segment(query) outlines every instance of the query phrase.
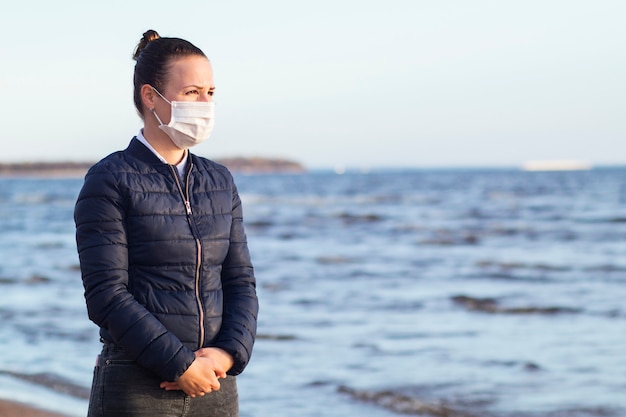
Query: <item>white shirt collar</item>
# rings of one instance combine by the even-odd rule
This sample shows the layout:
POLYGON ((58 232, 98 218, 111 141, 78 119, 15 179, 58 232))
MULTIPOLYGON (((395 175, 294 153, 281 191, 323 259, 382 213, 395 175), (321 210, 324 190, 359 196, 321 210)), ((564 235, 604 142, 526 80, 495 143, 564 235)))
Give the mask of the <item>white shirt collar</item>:
MULTIPOLYGON (((152 146, 143 135, 142 128, 137 135, 137 139, 149 149, 158 157, 160 161, 166 164, 169 164, 152 146)), ((174 167, 176 167, 180 177, 183 178, 185 174, 185 170, 187 163, 189 152, 186 150, 183 159, 174 167)))

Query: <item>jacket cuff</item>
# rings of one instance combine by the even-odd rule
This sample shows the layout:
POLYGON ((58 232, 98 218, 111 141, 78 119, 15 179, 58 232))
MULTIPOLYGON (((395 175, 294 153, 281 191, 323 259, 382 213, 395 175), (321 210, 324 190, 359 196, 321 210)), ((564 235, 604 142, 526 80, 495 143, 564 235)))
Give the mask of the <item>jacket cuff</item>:
MULTIPOLYGON (((195 360, 195 356, 194 352, 184 346, 168 361, 159 365, 158 372, 159 377, 165 381, 174 382, 184 373, 195 360)), ((154 356, 158 358, 158 355, 154 356)))
POLYGON ((235 376, 241 374, 246 367, 249 361, 249 358, 247 354, 243 354, 242 349, 245 351, 246 350, 242 348, 238 349, 231 345, 223 345, 217 344, 216 347, 222 349, 231 355, 233 359, 233 365, 226 375, 235 376))

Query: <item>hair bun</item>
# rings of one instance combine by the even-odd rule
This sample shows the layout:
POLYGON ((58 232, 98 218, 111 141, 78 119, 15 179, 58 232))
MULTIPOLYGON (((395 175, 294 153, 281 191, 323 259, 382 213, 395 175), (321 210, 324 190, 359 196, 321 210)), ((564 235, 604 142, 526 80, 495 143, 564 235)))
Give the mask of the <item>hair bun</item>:
POLYGON ((154 30, 149 30, 145 31, 142 38, 137 45, 134 52, 133 57, 134 60, 137 60, 139 56, 145 47, 151 42, 155 40, 160 38, 160 35, 154 30))

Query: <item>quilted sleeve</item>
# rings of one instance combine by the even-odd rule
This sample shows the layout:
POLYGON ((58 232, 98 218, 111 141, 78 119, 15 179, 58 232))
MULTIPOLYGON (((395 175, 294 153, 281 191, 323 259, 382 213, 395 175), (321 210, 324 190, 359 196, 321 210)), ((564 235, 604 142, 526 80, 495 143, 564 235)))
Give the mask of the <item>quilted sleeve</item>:
POLYGON ((234 364, 228 374, 236 375, 242 372, 249 362, 256 335, 258 308, 258 300, 256 292, 256 282, 249 252, 243 224, 242 205, 236 188, 233 184, 232 205, 232 219, 229 250, 222 267, 222 283, 224 298, 224 309, 222 319, 222 325, 216 345, 231 354, 234 359, 234 364))

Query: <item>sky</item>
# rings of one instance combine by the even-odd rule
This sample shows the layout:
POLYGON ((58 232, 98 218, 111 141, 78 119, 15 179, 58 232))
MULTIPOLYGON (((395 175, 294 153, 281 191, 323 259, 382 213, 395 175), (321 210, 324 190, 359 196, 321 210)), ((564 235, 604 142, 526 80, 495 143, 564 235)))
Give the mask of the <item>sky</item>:
POLYGON ((162 36, 183 37, 202 49, 213 64, 216 87, 216 126, 209 140, 191 150, 196 154, 217 159, 231 156, 288 158, 312 168, 447 167, 518 166, 529 160, 581 160, 597 165, 626 165, 626 0, 384 0, 279 0, 161 1, 22 0, 4 8, 0 17, 0 121, 0 162, 43 161, 95 161, 126 146, 142 125, 132 103, 133 50, 146 29, 156 29, 162 36))

